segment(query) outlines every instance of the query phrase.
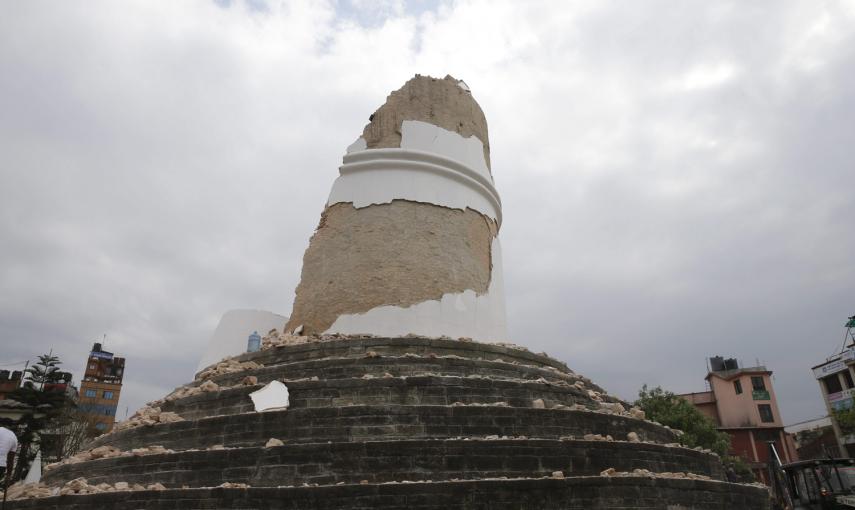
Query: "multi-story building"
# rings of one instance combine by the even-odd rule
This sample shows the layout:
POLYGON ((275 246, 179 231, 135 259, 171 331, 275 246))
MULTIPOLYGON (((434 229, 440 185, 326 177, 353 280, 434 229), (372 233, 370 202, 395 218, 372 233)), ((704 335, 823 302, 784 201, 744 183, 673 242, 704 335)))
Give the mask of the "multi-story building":
POLYGON ((798 461, 794 443, 784 429, 771 380, 772 371, 763 366, 739 368, 737 361, 716 356, 710 359, 710 369, 706 377, 710 391, 680 395, 715 422, 718 430, 729 434, 731 441, 730 454, 742 457, 754 472, 758 480, 767 482, 767 468, 769 457, 768 443, 773 441, 783 463, 798 461))
POLYGON ((786 432, 793 438, 800 460, 826 459, 830 456, 837 457, 839 451, 837 439, 832 427, 831 418, 827 417, 810 420, 790 425, 785 428, 786 432))
POLYGON ((14 371, 10 373, 8 370, 0 370, 0 400, 5 400, 9 394, 13 392, 21 386, 22 380, 22 371, 14 371))
POLYGON ((855 457, 855 428, 846 416, 853 413, 853 398, 855 394, 855 345, 851 344, 841 352, 829 358, 823 363, 813 367, 813 373, 818 382, 837 441, 841 456, 848 457, 855 457))
POLYGON ((79 409, 91 417, 94 428, 100 433, 105 433, 111 430, 115 422, 116 411, 118 407, 125 365, 125 358, 115 357, 113 353, 104 351, 100 343, 95 343, 89 355, 80 390, 79 409))

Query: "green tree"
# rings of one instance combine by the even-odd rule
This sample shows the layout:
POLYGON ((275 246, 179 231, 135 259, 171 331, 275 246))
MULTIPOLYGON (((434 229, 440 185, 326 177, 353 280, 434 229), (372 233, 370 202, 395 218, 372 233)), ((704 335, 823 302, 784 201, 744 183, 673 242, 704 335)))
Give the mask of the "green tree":
POLYGON ((59 368, 60 362, 58 357, 49 353, 38 357, 39 361, 26 370, 29 380, 34 386, 37 386, 39 391, 44 390, 44 385, 57 382, 61 379, 62 375, 59 368))
POLYGON ((26 370, 27 379, 21 387, 9 394, 9 398, 27 405, 30 409, 20 420, 13 424, 6 424, 13 426, 16 430, 20 446, 20 451, 14 472, 11 475, 11 480, 19 480, 25 475, 39 448, 41 434, 57 427, 62 416, 67 413, 67 409, 75 406, 63 391, 55 389, 50 385, 60 382, 64 376, 59 367, 59 358, 51 353, 39 356, 38 361, 31 367, 26 370))
POLYGON ((833 414, 843 435, 849 435, 855 432, 855 408, 847 408, 849 409, 837 410, 833 410, 833 414))
POLYGON ((728 434, 718 431, 714 422, 686 400, 669 391, 664 390, 660 387, 649 389, 646 384, 639 392, 639 399, 634 403, 645 412, 647 418, 683 432, 678 441, 688 447, 694 448, 699 446, 710 450, 721 456, 723 463, 734 471, 741 481, 753 481, 753 474, 745 462, 739 456, 727 456, 730 445, 730 438, 728 434))
POLYGON ((689 447, 701 447, 709 449, 722 456, 726 455, 730 444, 729 436, 717 430, 714 422, 686 400, 660 387, 648 389, 646 385, 639 392, 639 399, 636 403, 646 414, 647 418, 659 422, 672 428, 681 430, 680 443, 689 447))

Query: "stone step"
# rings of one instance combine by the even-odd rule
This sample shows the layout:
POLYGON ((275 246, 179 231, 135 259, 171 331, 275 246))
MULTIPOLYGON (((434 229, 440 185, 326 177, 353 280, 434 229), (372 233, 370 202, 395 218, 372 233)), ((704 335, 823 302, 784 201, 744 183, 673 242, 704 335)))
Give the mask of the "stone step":
POLYGON ((435 339, 416 337, 390 338, 352 338, 330 339, 301 344, 280 346, 234 357, 239 361, 254 361, 263 365, 269 365, 338 357, 353 358, 363 358, 369 351, 384 356, 402 356, 408 354, 423 356, 444 356, 453 355, 472 360, 492 360, 499 359, 510 363, 553 368, 569 374, 573 374, 566 364, 543 354, 536 354, 525 350, 492 344, 446 339, 435 339))
MULTIPOLYGON (((570 384, 583 380, 580 376, 553 369, 510 363, 502 361, 466 359, 462 358, 407 356, 394 357, 378 355, 374 357, 340 358, 329 358, 274 364, 255 369, 223 374, 204 379, 213 381, 222 386, 234 386, 240 383, 245 376, 249 375, 257 377, 259 383, 266 383, 278 379, 287 379, 294 380, 321 377, 327 380, 353 378, 359 378, 366 374, 382 378, 386 373, 396 377, 432 374, 436 375, 464 377, 471 375, 500 379, 536 380, 542 378, 551 382, 566 382, 570 384)), ((600 392, 604 390, 589 381, 583 382, 585 387, 600 392)), ((195 380, 189 385, 198 387, 204 380, 195 380)))
MULTIPOLYGON (((417 376, 402 378, 357 378, 330 380, 285 382, 289 390, 291 408, 340 407, 354 405, 451 405, 455 403, 472 404, 476 403, 485 404, 505 403, 512 407, 532 407, 534 399, 542 399, 547 406, 581 404, 594 408, 598 406, 585 391, 570 385, 561 386, 531 381, 504 381, 490 379, 429 376, 417 376)), ((260 389, 262 385, 242 386, 198 394, 166 402, 160 405, 163 411, 175 412, 186 419, 198 419, 210 416, 249 413, 255 410, 249 394, 260 389)))
POLYGON ((202 448, 220 444, 229 447, 263 445, 271 437, 292 442, 339 442, 393 439, 440 439, 462 437, 482 437, 490 435, 553 439, 568 436, 582 437, 586 434, 612 435, 615 439, 625 439, 629 432, 635 432, 644 440, 661 443, 677 442, 677 436, 673 431, 650 422, 627 417, 586 411, 470 406, 410 406, 382 405, 294 409, 213 417, 181 422, 157 424, 119 431, 97 438, 88 447, 111 445, 126 451, 147 446, 158 445, 175 450, 202 448))
POLYGON ((304 484, 333 485, 337 483, 359 483, 364 480, 373 483, 406 480, 434 480, 534 477, 549 476, 558 470, 567 476, 591 476, 610 468, 620 471, 643 469, 658 473, 667 472, 693 473, 723 480, 719 457, 690 449, 650 444, 606 441, 513 439, 461 440, 411 440, 332 443, 291 444, 272 447, 249 447, 220 450, 190 451, 140 456, 115 457, 64 465, 46 471, 42 482, 56 487, 81 476, 93 484, 124 482, 144 485, 160 483, 168 488, 195 487, 215 487, 225 482, 244 483, 254 487, 298 486, 304 484))
POLYGON ((765 488, 714 481, 656 478, 571 477, 563 479, 528 479, 345 485, 335 486, 264 488, 220 488, 129 491, 84 495, 72 495, 7 502, 7 509, 72 510, 167 510, 236 509, 277 510, 401 509, 444 510, 448 509, 487 510, 627 509, 662 510, 684 509, 707 510, 765 510, 769 508, 768 493, 765 488))

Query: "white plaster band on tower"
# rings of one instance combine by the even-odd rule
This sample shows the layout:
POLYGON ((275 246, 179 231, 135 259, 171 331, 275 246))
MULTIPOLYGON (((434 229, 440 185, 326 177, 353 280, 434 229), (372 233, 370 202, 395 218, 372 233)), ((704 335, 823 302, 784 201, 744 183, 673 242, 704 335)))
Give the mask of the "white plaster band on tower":
POLYGON ((360 208, 375 204, 389 203, 397 198, 460 209, 471 208, 501 223, 501 201, 493 185, 482 176, 471 169, 453 160, 429 153, 404 149, 376 149, 346 155, 340 170, 340 176, 334 184, 327 205, 345 202, 353 203, 354 207, 360 208))
POLYGON ((386 305, 374 308, 364 313, 341 315, 325 333, 352 335, 369 333, 374 335, 395 337, 414 334, 432 337, 470 338, 477 341, 505 341, 507 337, 501 249, 498 238, 494 238, 491 244, 492 265, 490 286, 486 294, 479 295, 470 289, 461 293, 445 294, 438 300, 429 300, 406 307, 386 305))
POLYGON ((475 137, 466 137, 422 121, 403 121, 401 148, 366 149, 362 138, 350 146, 340 169, 340 177, 335 181, 327 205, 349 202, 358 208, 390 202, 397 198, 460 209, 471 208, 501 223, 501 201, 485 161, 482 142, 475 137))

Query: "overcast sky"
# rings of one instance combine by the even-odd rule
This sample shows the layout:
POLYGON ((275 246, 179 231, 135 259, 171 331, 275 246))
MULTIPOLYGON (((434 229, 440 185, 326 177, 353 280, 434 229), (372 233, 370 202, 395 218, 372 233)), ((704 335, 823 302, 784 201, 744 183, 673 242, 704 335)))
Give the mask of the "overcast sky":
POLYGON ((106 335, 106 348, 128 358, 119 418, 192 378, 201 351, 224 310, 253 307, 289 315, 303 257, 345 150, 387 95, 416 73, 464 79, 488 116, 493 172, 503 203, 502 243, 511 341, 557 357, 622 398, 633 399, 644 382, 677 392, 704 391, 705 357, 719 354, 770 367, 786 424, 824 415, 824 404, 810 369, 841 346, 846 317, 855 313, 855 124, 855 2, 799 1, 498 2, 482 1, 269 3, 258 1, 3 2, 0 13, 0 364, 12 369, 52 348, 79 380, 90 344, 106 335))

